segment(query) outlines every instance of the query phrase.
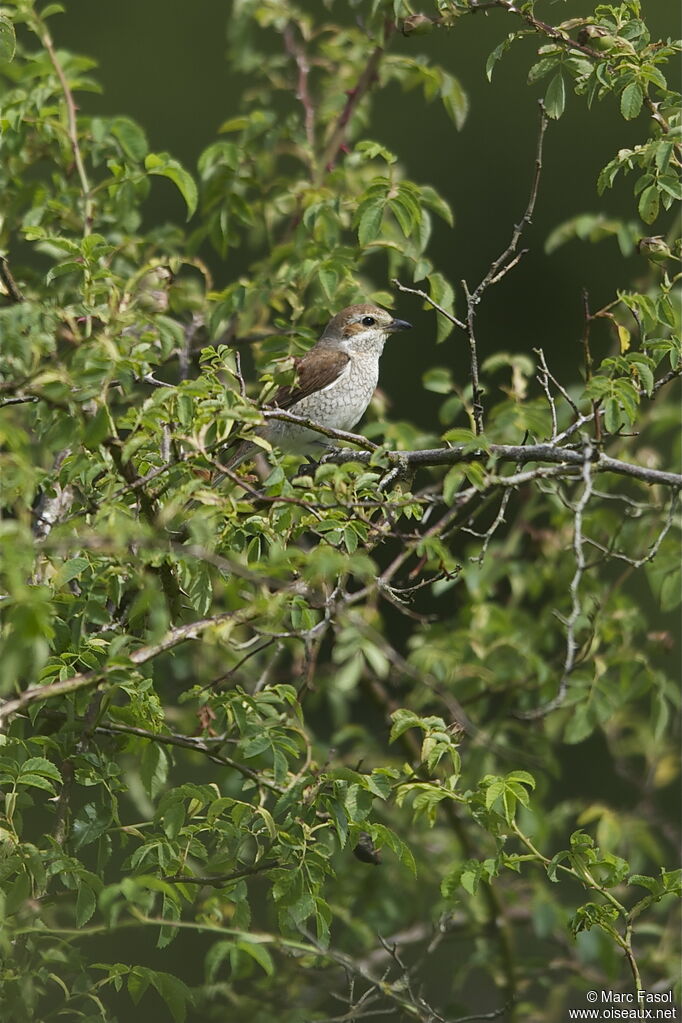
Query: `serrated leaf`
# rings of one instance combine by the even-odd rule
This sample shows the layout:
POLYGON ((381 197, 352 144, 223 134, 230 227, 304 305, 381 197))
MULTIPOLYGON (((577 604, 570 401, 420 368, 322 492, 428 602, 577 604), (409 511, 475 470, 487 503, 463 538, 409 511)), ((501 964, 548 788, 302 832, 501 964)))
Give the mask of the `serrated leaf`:
POLYGON ((385 204, 382 199, 371 204, 365 209, 360 218, 358 226, 358 238, 360 245, 364 246, 375 240, 380 234, 383 219, 385 204))
POLYGON ((660 198, 659 192, 656 186, 652 184, 643 189, 639 198, 638 209, 640 216, 645 223, 650 224, 657 218, 659 210, 660 198))
POLYGON ((95 912, 96 904, 96 897, 94 891, 87 885, 80 882, 77 897, 75 914, 76 926, 80 927, 89 921, 95 912))
POLYGON ((192 999, 191 991, 181 980, 173 975, 156 971, 150 971, 150 979, 152 984, 166 1003, 175 1023, 184 1023, 186 1016, 188 1002, 191 1003, 192 999))
POLYGON ((148 152, 148 143, 144 130, 135 122, 129 118, 121 116, 114 118, 111 124, 111 131, 128 157, 136 161, 142 161, 148 152))
POLYGON ((486 61, 485 69, 488 80, 491 81, 495 65, 500 59, 509 47, 515 37, 512 32, 508 37, 495 47, 488 57, 486 61))
POLYGON ((544 105, 548 116, 553 119, 559 119, 562 115, 565 109, 566 95, 565 82, 562 74, 558 73, 551 81, 546 92, 544 100, 544 105))
POLYGON ((27 773, 19 776, 17 780, 17 785, 21 785, 33 787, 50 792, 54 795, 55 791, 54 786, 50 780, 40 775, 27 773))
POLYGON ((622 92, 621 97, 620 109, 623 117, 628 120, 635 118, 640 112, 644 99, 644 93, 642 88, 638 82, 630 82, 622 92))
POLYGON ((45 758, 41 757, 33 757, 26 760, 21 766, 19 773, 20 778, 25 774, 36 774, 50 778, 58 783, 62 783, 62 777, 58 768, 51 762, 45 758))

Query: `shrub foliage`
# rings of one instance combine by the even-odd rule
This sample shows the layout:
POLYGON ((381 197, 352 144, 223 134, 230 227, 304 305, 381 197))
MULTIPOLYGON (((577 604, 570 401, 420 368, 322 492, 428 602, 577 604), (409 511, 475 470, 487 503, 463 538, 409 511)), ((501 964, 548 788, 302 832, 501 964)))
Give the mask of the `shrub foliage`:
POLYGON ((678 244, 667 213, 680 194, 680 99, 664 77, 678 44, 651 38, 637 0, 550 25, 532 3, 498 0, 375 1, 316 4, 312 13, 283 0, 233 0, 230 57, 249 85, 192 174, 168 153, 151 152, 143 129, 128 117, 86 117, 74 97, 97 88, 91 60, 55 47, 50 25, 60 6, 8 0, 0 10, 0 288, 2 487, 1 777, 2 1017, 19 1021, 128 1019, 166 1003, 162 1018, 272 1021, 471 1018, 550 1019, 590 988, 669 990, 676 972, 675 825, 668 808, 676 774, 678 690, 670 671, 668 614, 679 601, 675 378, 680 374, 678 244), (484 10, 499 21, 501 41, 488 60, 487 75, 522 36, 534 40, 526 103, 543 93, 527 207, 481 282, 457 282, 428 256, 433 217, 453 227, 450 207, 429 183, 408 180, 397 155, 374 139, 373 100, 393 82, 442 107, 443 133, 462 127, 469 105, 459 80, 418 53, 422 33, 443 32, 456 50, 460 21, 484 10), (627 121, 643 113, 641 144, 618 152, 598 176, 599 193, 629 174, 634 187, 632 220, 581 214, 552 232, 548 251, 576 236, 586 243, 614 233, 625 252, 640 244, 650 269, 602 309, 585 308, 582 366, 559 381, 544 350, 478 358, 476 311, 523 256, 523 236, 541 192, 543 136, 571 101, 589 124, 590 104, 604 98, 627 121), (361 437, 342 439, 316 467, 268 451, 269 470, 210 484, 229 444, 263 422, 263 407, 332 312, 357 299, 392 305, 401 294, 418 295, 441 345, 442 363, 418 380, 439 402, 440 433, 429 436, 408 420, 386 422, 377 404, 361 437), (143 206, 156 177, 167 178, 185 200, 188 224, 144 226, 143 206), (240 275, 214 283, 202 254, 239 254, 240 275), (592 771, 599 795, 572 795, 566 777, 592 771), (608 356, 593 356, 592 331, 610 330, 608 356), (252 353, 258 384, 246 387, 239 354, 252 353))

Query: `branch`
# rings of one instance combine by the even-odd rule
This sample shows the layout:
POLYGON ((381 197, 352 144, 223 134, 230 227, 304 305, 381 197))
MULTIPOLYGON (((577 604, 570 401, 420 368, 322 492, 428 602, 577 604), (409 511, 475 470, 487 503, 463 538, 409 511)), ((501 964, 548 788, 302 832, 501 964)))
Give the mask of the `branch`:
POLYGON ((419 289, 415 289, 405 286, 396 278, 392 278, 391 283, 402 293, 412 294, 418 296, 431 305, 434 309, 460 329, 466 331, 467 328, 465 323, 446 310, 436 302, 425 292, 419 289))
MULTIPOLYGON (((491 444, 484 448, 473 450, 463 445, 449 447, 408 451, 385 451, 384 456, 391 464, 402 464, 412 467, 429 467, 479 461, 512 461, 523 465, 531 462, 559 464, 565 467, 567 474, 573 474, 574 466, 583 466, 583 455, 578 449, 562 447, 555 443, 543 443, 531 445, 513 445, 491 444)), ((591 463, 593 472, 610 472, 635 479, 651 485, 658 484, 676 489, 682 489, 682 474, 653 469, 625 462, 594 450, 591 463)), ((342 449, 325 454, 323 461, 341 464, 346 461, 356 461, 366 465, 374 457, 374 451, 351 451, 342 449)), ((526 475, 523 482, 534 477, 526 475)))
MULTIPOLYGON (((114 663, 41 686, 31 686, 14 699, 4 701, 0 706, 0 727, 13 715, 38 702, 43 702, 51 698, 94 687, 105 681, 110 672, 120 670, 125 666, 120 663, 114 663)), ((129 663, 135 666, 143 665, 189 639, 196 639, 211 627, 233 620, 239 624, 248 619, 254 610, 243 608, 241 613, 234 611, 223 612, 213 617, 200 620, 171 629, 158 643, 141 647, 131 653, 128 659, 129 663)))
POLYGON ((363 436, 355 433, 325 427, 308 418, 283 410, 277 409, 267 410, 262 411, 264 419, 273 419, 298 424, 332 439, 358 445, 363 448, 373 451, 380 450, 380 445, 373 443, 363 436))
POLYGON ((594 60, 604 60, 603 55, 589 47, 574 40, 562 31, 534 17, 530 11, 521 9, 509 0, 483 0, 479 2, 471 0, 470 9, 472 13, 498 8, 520 17, 538 33, 547 36, 558 44, 577 51, 594 60))
POLYGON ((511 239, 507 247, 494 262, 471 296, 471 300, 474 306, 479 303, 483 293, 490 285, 497 283, 516 265, 523 252, 517 254, 518 245, 525 227, 531 224, 537 199, 543 164, 543 151, 544 139, 548 123, 548 117, 543 102, 539 101, 540 114, 536 149, 535 168, 529 197, 526 209, 519 223, 514 226, 511 239))
POLYGON ((27 395, 23 396, 20 395, 8 398, 0 401, 0 408, 16 405, 30 403, 34 403, 40 400, 37 396, 31 395, 27 395))
POLYGON ((310 71, 310 67, 306 53, 302 46, 295 39, 292 25, 290 24, 284 28, 283 37, 287 52, 292 56, 298 70, 298 77, 296 97, 300 102, 304 111, 304 119, 306 138, 311 150, 311 159, 314 155, 315 137, 315 111, 308 87, 308 79, 310 71))
MULTIPOLYGON (((346 102, 339 116, 324 150, 321 166, 323 171, 328 171, 332 169, 337 157, 345 142, 347 127, 357 106, 376 80, 379 67, 384 54, 384 46, 378 44, 369 56, 365 67, 354 88, 348 91, 346 102)), ((384 45, 396 27, 391 21, 387 20, 384 31, 384 45)))
MULTIPOLYGON (((179 584, 168 561, 164 559, 158 566, 153 568, 159 577, 171 620, 176 620, 180 613, 182 598, 179 584)), ((139 478, 132 462, 125 460, 120 442, 118 438, 105 444, 110 453, 115 466, 119 474, 130 487, 139 485, 139 478)), ((155 501, 148 495, 144 489, 140 488, 138 499, 142 514, 152 530, 156 530, 158 522, 158 509, 155 501)))
MULTIPOLYGON (((7 258, 3 255, 0 255, 0 278, 6 290, 8 296, 14 304, 18 304, 24 301, 23 295, 16 283, 10 270, 7 258)), ((23 399, 27 401, 32 399, 23 399)))
POLYGON ((60 83, 66 106, 67 118, 67 131, 72 150, 81 188, 84 205, 84 221, 83 232, 85 237, 90 234, 92 222, 92 208, 91 189, 80 148, 78 137, 76 106, 74 99, 63 69, 56 54, 50 33, 44 22, 35 14, 35 30, 43 45, 60 83))
POLYGON ((583 532, 583 515, 591 497, 593 488, 592 461, 593 448, 588 441, 584 446, 582 475, 584 484, 582 493, 574 506, 573 548, 575 559, 575 571, 570 584, 569 590, 571 597, 571 611, 564 623, 566 627, 566 653, 562 675, 556 696, 547 703, 530 711, 519 712, 517 716, 525 720, 533 720, 545 716, 562 705, 568 689, 569 679, 576 665, 578 652, 578 644, 576 638, 576 627, 579 619, 583 612, 583 607, 580 595, 580 587, 586 568, 584 547, 585 539, 583 532))
POLYGON ((165 882, 173 883, 194 884, 218 887, 246 876, 251 876, 265 870, 274 868, 280 865, 277 860, 264 860, 258 863, 234 872, 222 875, 211 875, 204 877, 189 875, 182 875, 166 876, 162 878, 165 882))

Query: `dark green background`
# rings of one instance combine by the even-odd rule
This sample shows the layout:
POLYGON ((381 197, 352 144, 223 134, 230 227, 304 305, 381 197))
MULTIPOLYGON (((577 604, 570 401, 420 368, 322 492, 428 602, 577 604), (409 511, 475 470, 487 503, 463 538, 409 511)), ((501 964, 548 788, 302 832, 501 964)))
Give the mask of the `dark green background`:
MULTIPOLYGON (((463 131, 457 132, 438 102, 427 106, 418 90, 406 94, 393 84, 376 99, 373 122, 366 134, 392 147, 414 181, 434 184, 454 208, 456 222, 454 231, 437 222, 429 255, 454 283, 464 278, 475 284, 507 242, 526 205, 534 161, 538 100, 547 82, 528 88, 524 82, 538 44, 531 38, 515 46, 497 66, 491 85, 484 76, 486 55, 519 24, 501 10, 462 18, 453 31, 437 30, 427 36, 393 39, 390 49, 439 62, 460 79, 470 99, 470 114, 463 131)), ((546 141, 545 166, 534 223, 523 239, 530 251, 517 269, 489 293, 480 312, 478 335, 483 354, 500 350, 528 352, 542 345, 554 370, 573 380, 581 357, 582 287, 588 288, 592 307, 597 309, 648 269, 644 259, 636 255, 624 260, 613 238, 595 245, 574 241, 548 257, 542 251, 546 237, 557 224, 578 213, 601 211, 632 220, 634 176, 619 181, 615 189, 598 198, 594 187, 599 170, 620 148, 634 144, 646 135, 645 115, 628 124, 615 111, 612 97, 585 116, 584 99, 570 95, 565 117, 550 126, 546 141)), ((88 113, 127 114, 144 125, 154 150, 168 150, 194 172, 199 152, 214 140, 220 123, 237 112, 246 79, 232 72, 227 61, 226 28, 232 4, 221 0, 119 0, 109 5, 98 0, 66 0, 67 13, 51 21, 57 44, 97 58, 103 95, 80 93, 81 110, 88 113)), ((453 337, 436 351, 434 318, 415 300, 401 295, 397 308, 419 328, 390 347, 382 366, 382 385, 391 397, 393 418, 417 418, 423 426, 437 429, 434 398, 422 390, 415 406, 413 360, 418 355, 421 370, 430 364, 450 364, 461 383, 467 374, 462 337, 453 337)), ((171 184, 156 178, 147 210, 150 223, 184 219, 183 205, 171 184)), ((667 36, 675 31, 674 4, 658 0, 644 6, 653 31, 667 36)), ((590 5, 571 0, 540 5, 539 14, 551 22, 587 12, 590 5)), ((220 288, 249 265, 232 254, 227 265, 210 252, 206 253, 220 288)), ((331 12, 334 19, 352 16, 347 5, 338 1, 331 12)), ((595 335, 604 355, 613 342, 605 331, 595 335)), ((662 232, 667 225, 658 223, 642 233, 662 232)), ((325 15, 321 1, 309 7, 325 15)))
MULTIPOLYGON (((499 11, 462 19, 453 31, 394 41, 391 49, 439 62, 459 78, 470 98, 470 115, 463 131, 457 133, 438 102, 426 107, 420 92, 404 94, 394 84, 377 97, 372 126, 364 133, 395 150, 411 179, 436 186, 453 207, 456 223, 452 231, 438 222, 429 255, 454 283, 464 278, 475 285, 509 240, 513 226, 525 210, 534 165, 539 99, 546 83, 529 89, 524 82, 538 42, 524 41, 503 58, 490 85, 484 73, 486 56, 518 24, 499 11)), ((554 226, 583 211, 603 212, 630 220, 634 217, 633 176, 619 180, 617 187, 599 199, 595 188, 598 171, 622 147, 635 144, 646 135, 645 115, 630 124, 621 119, 611 98, 585 115, 584 100, 570 95, 566 115, 547 132, 544 171, 534 223, 523 238, 530 252, 504 282, 490 291, 480 312, 478 336, 483 353, 501 350, 529 352, 542 345, 556 374, 566 383, 576 380, 581 362, 582 288, 588 288, 592 308, 598 308, 649 270, 644 258, 622 257, 615 239, 594 246, 574 241, 547 257, 542 246, 554 226)), ((226 27, 231 5, 223 0, 66 0, 67 13, 51 21, 57 46, 96 57, 103 95, 80 93, 78 102, 85 113, 127 114, 142 123, 155 150, 168 150, 194 172, 199 153, 215 139, 219 125, 238 111, 245 79, 231 71, 226 58, 226 27)), ((401 295, 397 303, 399 315, 411 320, 417 329, 390 345, 382 364, 382 385, 391 398, 390 417, 412 419, 436 430, 439 398, 413 385, 420 372, 431 364, 451 365, 460 383, 466 381, 468 366, 463 337, 454 334, 437 349, 434 318, 417 301, 401 295)), ((557 782, 556 799, 590 791, 596 799, 620 783, 601 769, 608 761, 596 737, 570 750, 570 767, 557 782)), ((148 934, 129 937, 127 956, 161 969, 174 969, 189 983, 200 983, 207 941, 197 936, 193 961, 178 962, 180 942, 166 953, 150 952, 148 934)), ((156 178, 146 210, 149 224, 185 219, 183 203, 170 183, 156 178)), ((674 3, 660 0, 644 4, 653 32, 675 34, 674 3)), ((249 268, 237 252, 225 263, 206 250, 218 289, 249 268)), ((547 3, 538 8, 540 15, 553 22, 588 11, 586 3, 547 3)), ((148 996, 131 1018, 162 1021, 168 1017, 157 999, 148 996)), ((118 954, 106 939, 92 942, 89 957, 107 959, 118 954)), ((606 330, 595 333, 596 359, 608 352, 613 341, 606 330)), ((111 1007, 131 1019, 129 998, 122 996, 111 1007)), ((642 233, 662 233, 668 225, 659 222, 642 233)), ((337 2, 334 17, 342 17, 347 5, 337 2)), ((474 1005, 483 993, 465 992, 474 1005)))

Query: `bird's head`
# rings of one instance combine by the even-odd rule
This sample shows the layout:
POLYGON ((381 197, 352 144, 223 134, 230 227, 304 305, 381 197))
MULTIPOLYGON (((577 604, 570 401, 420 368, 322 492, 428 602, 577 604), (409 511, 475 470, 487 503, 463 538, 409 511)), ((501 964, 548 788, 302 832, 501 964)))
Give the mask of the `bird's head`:
POLYGON ((380 354, 389 335, 395 332, 412 328, 411 324, 403 320, 395 319, 392 314, 380 307, 370 304, 358 304, 347 307, 335 315, 328 323, 320 339, 320 344, 338 348, 349 353, 359 353, 380 354))

